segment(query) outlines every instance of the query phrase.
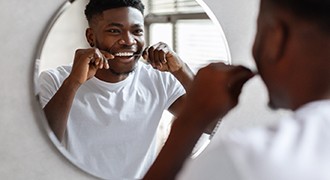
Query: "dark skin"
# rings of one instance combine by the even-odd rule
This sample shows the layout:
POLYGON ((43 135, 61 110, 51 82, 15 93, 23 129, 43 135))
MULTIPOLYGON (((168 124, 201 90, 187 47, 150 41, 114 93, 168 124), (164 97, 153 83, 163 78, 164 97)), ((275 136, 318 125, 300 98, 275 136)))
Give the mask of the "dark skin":
POLYGON ((231 109, 237 105, 238 101, 238 96, 244 83, 254 75, 250 70, 241 66, 228 66, 221 63, 212 64, 200 70, 195 77, 190 90, 187 94, 187 100, 186 105, 181 113, 174 122, 171 132, 166 142, 156 160, 149 170, 144 178, 145 180, 154 179, 165 180, 174 179, 177 173, 178 173, 187 157, 189 157, 191 152, 199 138, 207 127, 215 121, 223 117, 231 109))
MULTIPOLYGON (((269 105, 273 108, 284 108, 295 110, 300 107, 309 102, 324 99, 330 99, 330 73, 329 69, 330 65, 330 34, 312 22, 300 18, 293 14, 288 10, 279 8, 270 3, 269 0, 261 0, 260 12, 259 12, 257 32, 253 49, 254 58, 260 75, 265 83, 269 93, 269 105)), ((156 160, 143 179, 147 180, 151 179, 166 180, 175 179, 175 177, 182 167, 183 163, 189 155, 202 132, 204 128, 216 119, 224 117, 238 102, 238 97, 245 82, 254 75, 251 71, 246 68, 238 66, 230 66, 222 64, 211 64, 198 72, 192 85, 190 90, 187 94, 187 102, 182 112, 174 123, 171 132, 167 141, 156 160), (207 93, 209 96, 200 96, 207 93)))
MULTIPOLYGON (((101 80, 108 82, 115 83, 126 79, 129 73, 134 70, 135 65, 142 54, 145 59, 156 69, 163 71, 167 71, 173 74, 180 82, 187 91, 193 78, 193 74, 187 66, 165 43, 159 43, 148 48, 144 48, 144 21, 142 13, 137 9, 130 7, 120 8, 110 9, 95 17, 89 23, 90 27, 86 31, 86 36, 88 43, 93 47, 86 49, 78 49, 75 54, 74 61, 71 73, 64 81, 59 89, 44 108, 45 113, 50 126, 59 140, 62 140, 65 132, 69 113, 76 93, 80 86, 94 76, 101 80)), ((180 112, 184 102, 185 96, 179 98, 170 106, 169 111, 175 116, 180 112)))
POLYGON ((294 15, 287 10, 274 7, 267 0, 263 0, 261 11, 258 20, 258 31, 253 49, 254 58, 261 77, 265 83, 269 93, 269 106, 275 109, 284 108, 294 110, 311 101, 329 98, 329 84, 324 82, 329 82, 329 72, 328 68, 330 64, 328 50, 330 46, 330 36, 328 32, 316 24, 312 21, 307 21, 294 15))

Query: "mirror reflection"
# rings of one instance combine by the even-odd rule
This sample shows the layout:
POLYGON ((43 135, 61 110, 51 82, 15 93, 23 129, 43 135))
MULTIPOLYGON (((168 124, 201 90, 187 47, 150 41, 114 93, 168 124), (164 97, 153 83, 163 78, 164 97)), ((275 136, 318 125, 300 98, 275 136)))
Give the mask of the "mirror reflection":
MULTIPOLYGON (((169 0, 165 1, 155 0, 142 1, 138 0, 78 0, 65 3, 63 13, 55 19, 40 50, 37 61, 38 66, 36 92, 45 113, 49 126, 61 144, 75 160, 91 173, 106 179, 121 178, 141 178, 154 160, 166 139, 175 116, 180 110, 185 100, 185 95, 194 76, 198 69, 212 62, 219 61, 229 63, 228 47, 219 25, 212 22, 198 2, 190 0, 169 0)), ((216 123, 209 128, 205 130, 205 137, 201 137, 200 143, 196 145, 193 156, 197 155, 207 143, 215 129, 216 123)))

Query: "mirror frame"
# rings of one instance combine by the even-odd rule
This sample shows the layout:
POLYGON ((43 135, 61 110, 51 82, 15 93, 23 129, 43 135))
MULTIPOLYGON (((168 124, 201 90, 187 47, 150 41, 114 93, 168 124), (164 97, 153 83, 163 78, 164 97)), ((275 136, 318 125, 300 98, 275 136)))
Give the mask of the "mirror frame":
MULTIPOLYGON (((71 7, 73 3, 78 0, 65 0, 65 1, 56 12, 50 19, 44 31, 41 36, 36 52, 35 59, 35 71, 33 79, 34 83, 34 92, 37 96, 37 80, 39 71, 38 67, 41 59, 42 52, 48 36, 51 30, 61 16, 67 9, 71 7)), ((46 133, 58 151, 72 164, 82 171, 96 178, 103 179, 103 178, 96 174, 92 172, 81 163, 80 163, 74 158, 70 154, 61 144, 58 140, 53 132, 49 126, 45 115, 39 103, 43 116, 41 122, 45 129, 46 133)), ((225 51, 226 49, 227 60, 228 64, 232 64, 231 54, 227 40, 223 30, 217 18, 203 0, 195 0, 203 9, 207 15, 213 23, 220 31, 219 33, 224 41, 225 51)), ((196 158, 200 153, 202 153, 209 144, 211 140, 217 131, 221 123, 220 124, 220 120, 216 125, 213 131, 209 136, 208 142, 201 145, 196 152, 191 155, 192 159, 196 158)), ((39 104, 38 97, 37 99, 37 100, 39 104)))

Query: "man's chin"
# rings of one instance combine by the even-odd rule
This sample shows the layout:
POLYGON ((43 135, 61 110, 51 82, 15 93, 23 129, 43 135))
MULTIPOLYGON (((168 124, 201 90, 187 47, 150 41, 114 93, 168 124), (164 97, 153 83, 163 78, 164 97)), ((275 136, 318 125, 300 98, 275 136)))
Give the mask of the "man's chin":
POLYGON ((275 110, 280 109, 271 101, 268 102, 268 107, 273 110, 275 110))
POLYGON ((269 100, 268 105, 269 108, 273 110, 286 109, 290 109, 290 108, 287 103, 282 102, 284 101, 279 101, 269 100))
POLYGON ((114 68, 111 68, 111 67, 108 69, 112 74, 120 76, 121 75, 127 75, 134 71, 135 70, 135 66, 131 67, 133 68, 127 69, 122 70, 124 69, 122 69, 118 70, 114 68))
POLYGON ((136 67, 137 63, 138 60, 135 60, 131 62, 126 64, 122 63, 109 63, 110 68, 109 69, 113 74, 120 75, 128 74, 134 71, 135 67, 136 67))

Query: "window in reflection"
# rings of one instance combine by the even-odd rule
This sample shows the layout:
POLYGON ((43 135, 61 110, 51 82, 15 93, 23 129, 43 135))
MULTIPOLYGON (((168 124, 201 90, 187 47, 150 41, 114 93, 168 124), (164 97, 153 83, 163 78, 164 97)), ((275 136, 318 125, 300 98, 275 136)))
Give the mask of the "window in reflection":
MULTIPOLYGON (((221 61, 225 62, 229 61, 229 55, 225 38, 220 32, 222 32, 220 26, 216 26, 214 22, 212 22, 202 7, 194 0, 166 0, 162 1, 156 0, 150 0, 145 3, 147 15, 145 19, 146 29, 146 36, 147 44, 153 44, 162 41, 170 45, 175 52, 185 61, 195 74, 201 67, 208 65, 210 62, 217 62, 221 61)), ((165 111, 162 118, 158 134, 160 141, 160 147, 166 141, 170 128, 169 129, 173 117, 169 112, 165 111)), ((202 144, 207 142, 201 142, 202 144)))
POLYGON ((204 12, 203 8, 194 0, 160 0, 162 1, 156 0, 145 0, 147 8, 147 9, 149 12, 150 13, 161 14, 165 14, 170 12, 178 14, 179 13, 183 13, 188 12, 186 13, 199 12, 204 12))
POLYGON ((222 60, 225 62, 229 60, 228 56, 226 40, 220 32, 222 32, 221 28, 215 25, 209 18, 202 7, 194 0, 166 0, 164 1, 150 0, 146 2, 148 14, 145 19, 147 33, 146 37, 148 44, 153 44, 160 41, 163 41, 171 46, 190 67, 195 73, 200 68, 210 63, 210 62, 222 60))

